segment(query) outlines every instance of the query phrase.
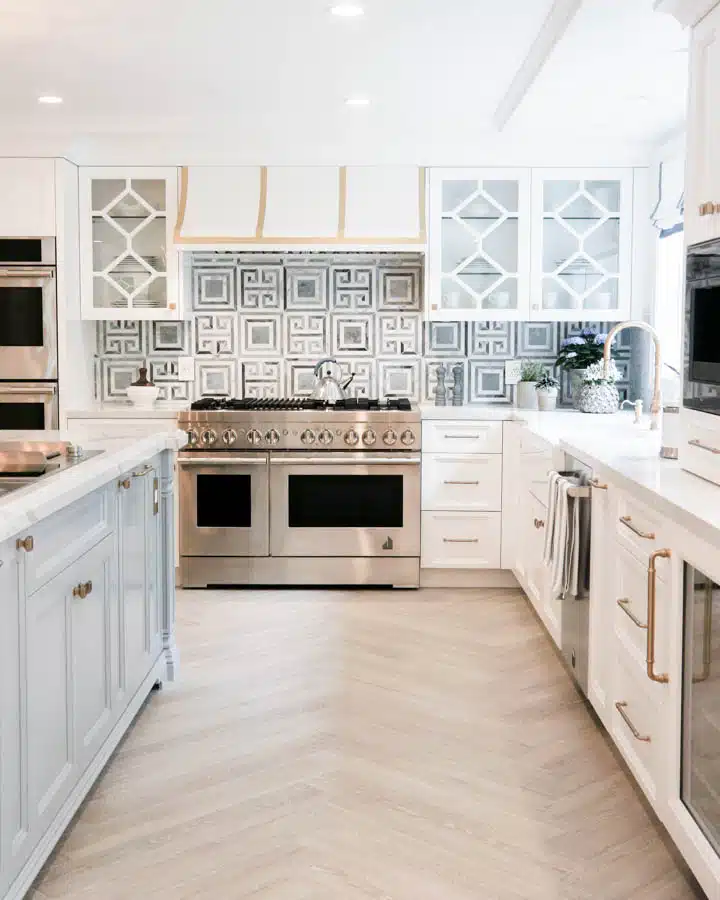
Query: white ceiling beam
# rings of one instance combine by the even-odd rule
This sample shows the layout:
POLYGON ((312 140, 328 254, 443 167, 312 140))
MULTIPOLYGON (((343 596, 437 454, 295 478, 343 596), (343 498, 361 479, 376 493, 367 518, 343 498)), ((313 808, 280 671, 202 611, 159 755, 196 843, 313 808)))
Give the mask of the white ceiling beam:
POLYGON ((558 43, 565 33, 571 22, 581 7, 583 0, 555 0, 528 53, 515 75, 508 89, 495 110, 493 122, 498 131, 503 130, 526 96, 558 43))
POLYGON ((716 4, 717 0, 655 0, 654 7, 655 11, 669 14, 678 20, 683 26, 692 26, 699 22, 716 4))

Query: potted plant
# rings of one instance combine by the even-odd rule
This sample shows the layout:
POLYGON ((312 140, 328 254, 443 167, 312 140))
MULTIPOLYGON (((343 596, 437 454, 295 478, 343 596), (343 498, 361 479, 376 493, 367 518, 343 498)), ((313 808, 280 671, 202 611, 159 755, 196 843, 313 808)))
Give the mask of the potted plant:
POLYGON ((541 411, 555 411, 557 403, 558 390, 560 385, 558 380, 553 376, 547 372, 536 382, 536 390, 538 406, 541 411))
POLYGON ((546 373, 545 367, 542 363, 529 360, 522 361, 520 381, 516 387, 516 406, 521 409, 537 409, 538 405, 537 394, 535 389, 537 383, 546 373))
POLYGON ((566 338, 561 342, 561 348, 556 361, 557 368, 566 371, 570 374, 570 386, 573 403, 577 408, 583 381, 583 373, 588 367, 602 360, 605 341, 608 334, 596 332, 593 328, 584 328, 579 335, 566 338))
POLYGON ((615 362, 610 359, 606 373, 603 361, 594 363, 586 368, 583 373, 583 383, 579 394, 578 409, 584 413, 605 414, 618 412, 620 401, 619 393, 615 385, 619 375, 615 362))

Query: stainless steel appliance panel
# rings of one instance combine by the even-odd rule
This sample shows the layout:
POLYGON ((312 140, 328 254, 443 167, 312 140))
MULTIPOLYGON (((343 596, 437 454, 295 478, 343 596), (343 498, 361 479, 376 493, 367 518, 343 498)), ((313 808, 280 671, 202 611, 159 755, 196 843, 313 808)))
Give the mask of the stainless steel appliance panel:
POLYGON ((0 263, 0 379, 49 380, 58 378, 57 343, 57 313, 55 267, 47 264, 12 266, 0 263))
POLYGON ((57 384, 49 382, 2 382, 0 386, 0 432, 4 430, 53 430, 59 428, 58 397, 57 384))
POLYGON ((267 454, 245 454, 241 456, 221 453, 181 454, 178 459, 180 470, 180 500, 182 512, 180 524, 180 556, 205 556, 212 557, 235 556, 263 556, 269 554, 269 483, 267 454))
POLYGON ((315 454, 272 454, 270 467, 271 525, 271 555, 279 557, 321 556, 344 557, 420 557, 420 457, 416 455, 371 453, 325 453, 315 454))

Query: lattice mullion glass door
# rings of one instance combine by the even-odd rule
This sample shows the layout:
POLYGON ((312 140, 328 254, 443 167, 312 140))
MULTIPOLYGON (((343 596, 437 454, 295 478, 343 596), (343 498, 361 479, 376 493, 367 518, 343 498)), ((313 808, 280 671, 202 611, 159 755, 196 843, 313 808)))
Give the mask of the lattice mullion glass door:
POLYGON ((437 169, 430 172, 430 223, 428 316, 435 320, 489 319, 499 321, 527 318, 529 301, 530 181, 529 169, 437 169))
POLYGON ((84 318, 109 319, 125 318, 144 319, 176 318, 178 314, 177 255, 172 245, 172 229, 175 223, 176 205, 176 169, 92 169, 81 170, 81 228, 83 283, 83 314, 84 318))
POLYGON ((552 320, 578 321, 584 319, 610 321, 627 319, 630 313, 632 238, 632 208, 633 180, 632 170, 616 169, 533 170, 533 255, 531 301, 531 318, 543 321, 552 320))

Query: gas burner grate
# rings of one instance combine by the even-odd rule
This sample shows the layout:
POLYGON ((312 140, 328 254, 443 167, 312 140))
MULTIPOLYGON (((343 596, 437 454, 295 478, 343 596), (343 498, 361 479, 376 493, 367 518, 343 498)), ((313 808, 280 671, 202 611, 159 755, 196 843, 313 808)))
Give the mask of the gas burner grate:
POLYGON ((338 401, 333 404, 324 401, 307 398, 248 398, 242 399, 218 397, 207 397, 192 403, 191 409, 195 411, 299 411, 330 410, 363 412, 361 411, 411 411, 412 406, 408 398, 389 398, 383 401, 364 397, 350 398, 338 401))

